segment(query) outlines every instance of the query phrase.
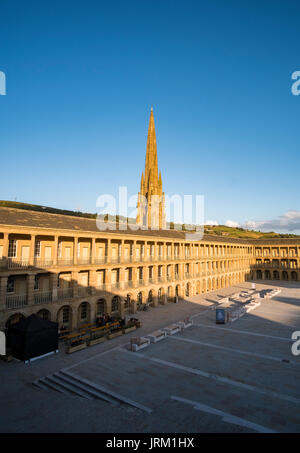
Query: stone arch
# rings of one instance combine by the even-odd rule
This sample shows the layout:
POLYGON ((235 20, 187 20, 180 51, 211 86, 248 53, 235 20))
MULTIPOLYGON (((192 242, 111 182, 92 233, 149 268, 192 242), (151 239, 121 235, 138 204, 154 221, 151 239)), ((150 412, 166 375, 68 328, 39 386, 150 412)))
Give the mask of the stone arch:
POLYGON ((181 297, 181 289, 180 285, 176 285, 175 290, 175 296, 180 297, 181 297))
POLYGON ((288 281, 289 280, 289 276, 287 271, 283 271, 282 274, 282 279, 288 281))
POLYGON ((270 270, 265 270, 265 278, 266 280, 270 280, 271 278, 271 274, 270 270))
POLYGON ((207 290, 208 292, 211 291, 212 287, 212 283, 210 278, 208 278, 207 283, 207 290))
POLYGON ((127 313, 128 312, 131 310, 132 300, 132 296, 129 292, 124 299, 124 309, 127 313))
POLYGON ((98 299, 96 303, 96 316, 102 316, 107 313, 107 303, 105 298, 100 298, 102 299, 98 299))
POLYGON ((51 321, 51 314, 49 310, 46 309, 42 309, 37 312, 37 316, 38 316, 43 319, 46 320, 51 321))
POLYGON ((23 319, 25 319, 26 316, 22 313, 15 313, 8 318, 6 322, 5 327, 8 328, 14 324, 15 324, 23 319))
POLYGON ((91 321, 91 307, 89 302, 85 301, 84 301, 80 303, 77 310, 77 315, 78 326, 79 326, 83 324, 90 323, 91 321))
POLYGON ((172 286, 168 286, 167 291, 168 302, 169 301, 171 301, 173 299, 174 295, 173 287, 172 286))
POLYGON ((119 296, 115 295, 112 299, 111 304, 111 313, 114 314, 118 313, 120 312, 121 304, 121 298, 119 296))
POLYGON ((159 287, 158 294, 158 301, 159 303, 163 303, 164 293, 164 289, 162 286, 160 289, 159 287))
POLYGON ((297 272, 296 271, 292 271, 291 274, 291 280, 296 281, 298 280, 297 272))
POLYGON ((212 278, 212 290, 214 291, 216 288, 216 282, 215 278, 212 278))
POLYGON ((201 293, 201 282, 198 280, 196 283, 196 295, 202 294, 201 293))
POLYGON ((273 273, 273 279, 276 280, 280 280, 280 275, 278 270, 275 270, 273 273))
POLYGON ((262 271, 261 270, 257 270, 256 272, 256 276, 257 280, 262 280, 262 271))
POLYGON ((204 278, 202 281, 201 290, 202 294, 206 292, 206 281, 204 278))
POLYGON ((63 325, 69 330, 72 330, 73 322, 73 313, 72 309, 70 305, 64 305, 58 310, 57 314, 56 319, 60 327, 63 325))

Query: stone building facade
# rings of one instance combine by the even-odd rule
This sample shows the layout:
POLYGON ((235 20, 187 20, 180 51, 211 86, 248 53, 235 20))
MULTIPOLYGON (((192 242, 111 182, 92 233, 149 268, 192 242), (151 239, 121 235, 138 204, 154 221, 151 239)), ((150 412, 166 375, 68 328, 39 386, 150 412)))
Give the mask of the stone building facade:
POLYGON ((123 317, 127 313, 134 313, 145 303, 155 306, 179 298, 185 298, 234 285, 251 279, 300 280, 300 239, 290 239, 253 241, 206 235, 200 240, 191 240, 191 233, 187 238, 184 232, 165 229, 166 223, 161 174, 158 174, 157 151, 153 111, 151 108, 147 145, 145 171, 142 175, 138 206, 137 224, 149 226, 147 230, 98 231, 95 219, 0 207, 0 330, 24 316, 36 313, 44 318, 59 322, 71 330, 95 321, 96 316, 106 313, 123 317), (159 204, 153 207, 152 195, 160 197, 159 204))
POLYGON ((240 240, 206 235, 201 241, 187 241, 183 232, 171 231, 116 231, 98 232, 95 220, 89 219, 8 208, 0 208, 0 328, 32 313, 37 313, 45 318, 56 321, 72 329, 88 322, 94 322, 97 315, 107 313, 123 316, 127 313, 135 313, 141 304, 148 303, 153 306, 173 301, 175 297, 186 298, 254 279, 267 279, 300 281, 300 240, 288 239, 261 241, 240 240))

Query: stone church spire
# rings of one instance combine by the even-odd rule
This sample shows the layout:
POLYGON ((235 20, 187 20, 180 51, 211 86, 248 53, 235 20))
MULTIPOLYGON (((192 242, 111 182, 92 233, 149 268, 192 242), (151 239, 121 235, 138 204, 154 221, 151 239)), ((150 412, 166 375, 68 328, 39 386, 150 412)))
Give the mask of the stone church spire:
POLYGON ((164 194, 162 191, 162 182, 161 173, 158 173, 157 147, 153 108, 151 107, 147 141, 145 165, 145 171, 142 175, 141 182, 141 187, 138 198, 138 203, 137 224, 141 226, 145 226, 149 228, 158 229, 166 229, 165 212, 165 199, 164 194))

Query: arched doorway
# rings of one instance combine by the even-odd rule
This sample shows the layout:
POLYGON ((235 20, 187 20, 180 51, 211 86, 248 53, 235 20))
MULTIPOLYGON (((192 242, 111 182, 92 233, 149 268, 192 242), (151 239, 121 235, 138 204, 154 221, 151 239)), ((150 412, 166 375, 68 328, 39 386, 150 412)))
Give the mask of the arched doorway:
POLYGON ((131 294, 127 294, 125 299, 124 302, 124 309, 127 313, 130 312, 131 308, 131 294))
POLYGON ((90 304, 86 301, 85 301, 81 303, 78 308, 78 326, 82 325, 83 324, 90 323, 90 312, 91 312, 90 308, 90 304))
POLYGON ((270 280, 271 278, 271 274, 269 270, 265 270, 265 278, 266 280, 270 280))
POLYGON ((282 274, 282 279, 287 281, 288 279, 289 281, 288 272, 287 271, 283 271, 282 274))
POLYGON ((164 292, 163 288, 160 288, 158 291, 158 301, 159 303, 163 303, 164 292))
POLYGON ((112 300, 111 306, 111 310, 112 314, 115 314, 119 312, 120 306, 120 297, 118 296, 114 296, 112 300))
POLYGON ((98 300, 96 306, 96 315, 99 316, 104 316, 102 315, 106 314, 106 300, 103 298, 102 298, 98 300))
POLYGON ((15 324, 23 319, 25 319, 25 317, 24 315, 20 313, 17 313, 8 318, 8 320, 6 322, 5 327, 8 328, 14 324, 15 324))
POLYGON ((153 292, 151 289, 148 294, 148 304, 152 306, 153 304, 153 292))
POLYGON ((70 306, 66 305, 65 305, 58 310, 57 315, 57 321, 59 325, 60 329, 63 325, 67 330, 72 330, 72 310, 70 306))
POLYGON ((262 280, 262 271, 261 270, 257 270, 256 272, 256 276, 257 280, 262 280))
POLYGON ((37 316, 38 316, 44 320, 46 320, 50 321, 51 319, 51 314, 48 310, 44 309, 40 310, 37 314, 37 316))

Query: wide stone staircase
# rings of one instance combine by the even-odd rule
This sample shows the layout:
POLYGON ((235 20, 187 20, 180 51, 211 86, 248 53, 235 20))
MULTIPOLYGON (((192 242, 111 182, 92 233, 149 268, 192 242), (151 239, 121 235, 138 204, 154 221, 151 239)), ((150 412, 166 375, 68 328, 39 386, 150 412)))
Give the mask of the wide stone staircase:
POLYGON ((125 402, 128 404, 128 402, 122 400, 115 394, 102 387, 71 373, 66 370, 60 370, 60 371, 37 380, 32 383, 32 384, 40 389, 46 390, 50 389, 61 393, 73 396, 78 396, 89 400, 98 399, 103 400, 115 406, 125 402))

